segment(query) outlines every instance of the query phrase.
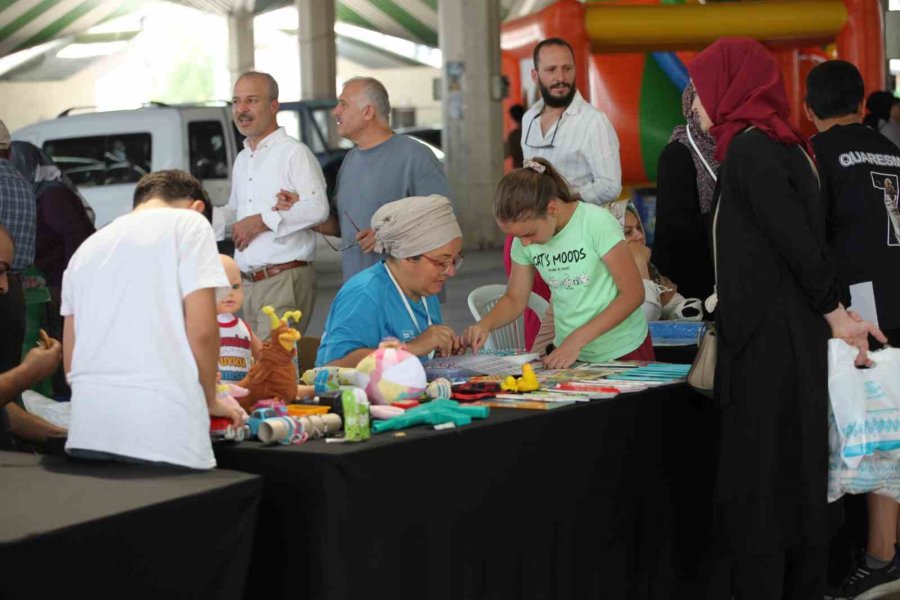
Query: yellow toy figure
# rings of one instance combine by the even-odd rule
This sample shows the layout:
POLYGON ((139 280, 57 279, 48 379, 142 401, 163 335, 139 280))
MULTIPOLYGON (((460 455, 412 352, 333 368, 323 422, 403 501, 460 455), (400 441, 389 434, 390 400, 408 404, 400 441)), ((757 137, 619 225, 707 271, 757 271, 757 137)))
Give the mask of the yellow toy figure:
POLYGON ((522 376, 517 379, 512 376, 508 376, 502 383, 500 388, 504 391, 509 391, 519 393, 534 391, 538 390, 540 385, 531 365, 527 363, 521 366, 522 372, 522 376))
POLYGON ((296 351, 296 343, 301 337, 300 332, 289 326, 289 319, 299 322, 301 315, 301 310, 287 311, 280 320, 271 306, 264 306, 262 312, 270 316, 272 328, 269 340, 263 343, 259 358, 247 375, 238 385, 249 390, 247 395, 239 399, 241 405, 248 411, 261 399, 278 399, 286 403, 294 402, 304 389, 298 389, 296 369, 292 361, 296 351))

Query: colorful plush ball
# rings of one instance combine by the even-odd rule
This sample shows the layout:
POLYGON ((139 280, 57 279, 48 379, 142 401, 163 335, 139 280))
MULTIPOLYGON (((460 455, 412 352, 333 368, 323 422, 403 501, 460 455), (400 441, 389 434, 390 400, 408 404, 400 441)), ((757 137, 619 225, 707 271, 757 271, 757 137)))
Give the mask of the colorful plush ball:
POLYGON ((414 355, 402 348, 391 346, 381 346, 362 360, 357 366, 357 370, 369 377, 369 382, 365 389, 371 403, 376 404, 390 404, 400 401, 420 398, 427 387, 426 375, 420 360, 414 355))

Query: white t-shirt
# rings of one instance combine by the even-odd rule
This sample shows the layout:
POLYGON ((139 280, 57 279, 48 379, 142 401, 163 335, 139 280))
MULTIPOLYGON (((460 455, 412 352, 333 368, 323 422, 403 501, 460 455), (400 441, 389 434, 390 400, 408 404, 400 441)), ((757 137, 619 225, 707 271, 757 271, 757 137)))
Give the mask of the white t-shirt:
POLYGON ((153 208, 122 216, 87 239, 73 256, 63 277, 61 315, 75 315, 75 344, 71 363, 72 413, 66 449, 85 449, 201 469, 215 467, 209 434, 209 416, 196 365, 186 333, 182 299, 198 289, 229 286, 218 255, 211 225, 197 212, 185 209, 153 208))

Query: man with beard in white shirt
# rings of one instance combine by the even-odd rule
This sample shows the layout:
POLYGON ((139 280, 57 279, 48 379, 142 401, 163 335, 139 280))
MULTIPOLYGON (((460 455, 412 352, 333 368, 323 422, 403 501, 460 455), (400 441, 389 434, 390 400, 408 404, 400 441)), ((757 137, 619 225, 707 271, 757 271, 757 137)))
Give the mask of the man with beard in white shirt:
POLYGON ((522 121, 522 136, 521 141, 524 159, 542 157, 549 161, 584 201, 602 205, 616 200, 621 192, 621 169, 618 138, 612 125, 606 115, 585 101, 576 87, 574 54, 571 45, 561 38, 547 38, 536 45, 533 56, 532 79, 540 90, 541 98, 526 113, 522 121))

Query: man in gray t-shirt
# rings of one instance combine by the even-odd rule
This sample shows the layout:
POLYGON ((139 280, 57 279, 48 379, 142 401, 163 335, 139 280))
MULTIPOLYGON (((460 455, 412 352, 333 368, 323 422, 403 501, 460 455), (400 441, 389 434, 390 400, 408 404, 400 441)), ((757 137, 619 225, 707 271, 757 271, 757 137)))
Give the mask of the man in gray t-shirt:
POLYGON ((387 203, 407 197, 435 194, 449 196, 449 186, 441 165, 430 149, 421 143, 406 136, 394 134, 389 125, 390 106, 387 92, 381 83, 371 78, 353 78, 345 84, 334 112, 338 133, 356 144, 345 158, 338 175, 332 217, 316 229, 322 233, 341 236, 343 277, 345 281, 357 273, 382 260, 383 256, 373 252, 374 238, 370 228, 370 221, 376 210, 387 203))

